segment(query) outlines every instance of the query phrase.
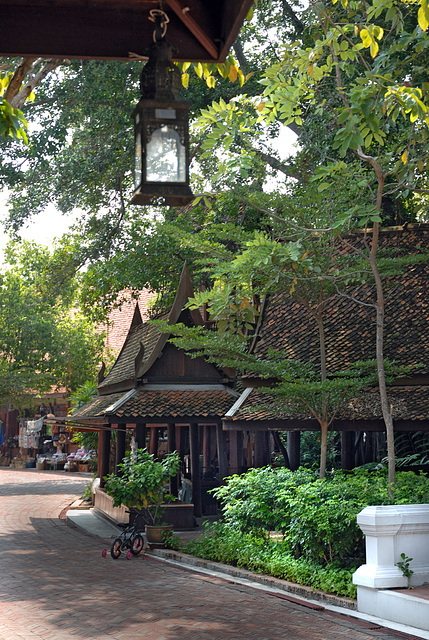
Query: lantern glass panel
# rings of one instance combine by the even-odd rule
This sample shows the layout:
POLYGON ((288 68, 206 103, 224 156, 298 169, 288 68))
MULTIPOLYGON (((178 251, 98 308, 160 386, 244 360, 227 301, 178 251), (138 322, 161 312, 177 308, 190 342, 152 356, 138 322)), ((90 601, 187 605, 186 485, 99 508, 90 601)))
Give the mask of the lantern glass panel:
POLYGON ((185 146, 182 142, 178 132, 172 125, 162 124, 149 135, 146 150, 146 180, 149 182, 186 182, 186 150, 185 146))

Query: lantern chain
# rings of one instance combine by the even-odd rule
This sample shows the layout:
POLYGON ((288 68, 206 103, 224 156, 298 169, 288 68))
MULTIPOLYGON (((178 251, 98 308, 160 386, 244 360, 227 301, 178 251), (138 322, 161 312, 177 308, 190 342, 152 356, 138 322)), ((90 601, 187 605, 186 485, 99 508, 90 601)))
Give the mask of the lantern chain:
POLYGON ((155 23, 155 29, 153 33, 153 40, 155 43, 161 41, 165 36, 167 30, 167 26, 169 19, 166 13, 161 9, 153 9, 149 11, 149 20, 155 23))

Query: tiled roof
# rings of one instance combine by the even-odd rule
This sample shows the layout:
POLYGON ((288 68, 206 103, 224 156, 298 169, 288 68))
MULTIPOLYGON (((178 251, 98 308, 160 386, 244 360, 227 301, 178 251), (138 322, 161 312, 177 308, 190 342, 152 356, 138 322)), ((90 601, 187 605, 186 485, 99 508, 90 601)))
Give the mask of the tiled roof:
POLYGON ((98 396, 74 412, 70 417, 71 420, 77 420, 87 418, 94 418, 103 416, 106 409, 114 403, 121 399, 125 395, 122 393, 117 393, 104 396, 98 396))
MULTIPOLYGON (((268 423, 272 421, 285 420, 314 420, 313 416, 309 413, 298 414, 291 409, 289 411, 286 403, 282 403, 272 396, 258 389, 253 389, 235 413, 226 417, 227 422, 243 421, 268 423)), ((389 388, 388 397, 393 409, 393 417, 395 421, 402 420, 425 421, 429 420, 429 386, 418 385, 420 386, 394 386, 389 388)), ((361 393, 358 398, 348 401, 338 415, 337 420, 382 420, 382 411, 377 388, 361 393)))
POLYGON ((148 385, 123 393, 117 393, 104 396, 99 396, 73 414, 72 419, 106 418, 114 416, 131 422, 137 418, 149 418, 164 421, 170 418, 175 419, 194 417, 219 419, 225 414, 237 398, 238 394, 229 388, 222 385, 194 385, 187 387, 180 385, 168 385, 162 388, 154 388, 154 385, 148 385))
POLYGON ((127 418, 147 417, 153 419, 160 419, 188 417, 209 417, 218 418, 222 417, 234 402, 239 395, 228 388, 218 385, 212 389, 206 388, 199 390, 193 389, 173 389, 145 390, 144 386, 136 390, 136 393, 115 410, 114 415, 126 419, 127 418))
POLYGON ((112 310, 109 314, 108 320, 109 324, 104 329, 106 332, 106 348, 111 349, 115 355, 119 353, 124 343, 127 336, 137 303, 138 303, 143 320, 146 320, 148 316, 147 311, 147 307, 150 300, 154 298, 154 293, 145 288, 140 294, 137 300, 131 297, 130 293, 124 292, 125 301, 118 307, 112 310))
POLYGON ((127 380, 133 380, 135 375, 135 359, 140 350, 140 345, 143 344, 144 350, 142 362, 146 362, 149 358, 162 334, 156 327, 147 323, 132 328, 114 366, 104 380, 98 387, 100 391, 113 384, 127 380))
MULTIPOLYGON (((385 357, 404 365, 416 365, 421 363, 425 366, 419 373, 429 373, 429 297, 427 293, 429 281, 429 266, 422 264, 404 267, 402 275, 388 278, 385 283, 385 357)), ((375 358, 375 309, 353 302, 349 299, 337 297, 327 305, 324 317, 327 365, 329 373, 344 369, 354 361, 375 358)), ((255 352, 265 355, 269 348, 285 351, 288 358, 305 362, 311 361, 317 364, 320 362, 318 332, 315 320, 305 308, 287 295, 274 295, 268 303, 255 352)), ((429 251, 429 226, 423 224, 422 228, 386 233, 381 236, 381 248, 396 256, 413 253, 419 250, 429 251)), ((374 287, 366 284, 353 291, 356 298, 368 302, 374 302, 374 287)))
MULTIPOLYGON (((111 370, 104 380, 98 386, 99 393, 106 394, 133 388, 135 381, 149 370, 161 352, 168 339, 168 334, 162 333, 151 324, 142 322, 141 315, 137 307, 124 345, 111 370)), ((172 324, 177 322, 189 298, 193 296, 192 284, 185 264, 184 265, 174 302, 168 313, 158 316, 157 319, 165 320, 172 324)), ((187 310, 186 312, 193 323, 198 325, 203 323, 199 310, 187 310)))

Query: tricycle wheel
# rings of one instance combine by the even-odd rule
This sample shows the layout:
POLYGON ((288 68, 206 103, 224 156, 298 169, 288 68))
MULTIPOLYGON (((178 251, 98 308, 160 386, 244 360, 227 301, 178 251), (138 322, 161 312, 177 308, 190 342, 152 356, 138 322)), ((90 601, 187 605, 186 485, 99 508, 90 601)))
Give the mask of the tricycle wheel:
POLYGON ((110 550, 111 557, 114 559, 118 559, 119 558, 121 554, 122 540, 120 537, 117 537, 112 543, 110 550))
POLYGON ((144 545, 144 541, 142 536, 138 533, 132 538, 131 543, 131 551, 133 555, 138 555, 142 550, 144 545))

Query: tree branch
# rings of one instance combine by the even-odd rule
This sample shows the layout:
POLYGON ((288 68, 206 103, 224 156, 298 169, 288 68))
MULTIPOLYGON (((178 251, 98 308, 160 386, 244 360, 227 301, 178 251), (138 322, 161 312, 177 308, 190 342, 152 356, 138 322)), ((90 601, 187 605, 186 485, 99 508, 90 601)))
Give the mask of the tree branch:
POLYGON ((21 108, 35 87, 39 85, 42 80, 52 71, 65 62, 61 59, 56 59, 48 60, 36 74, 26 82, 24 86, 20 87, 28 74, 35 66, 36 59, 31 59, 27 58, 23 60, 32 60, 33 63, 21 80, 21 84, 17 88, 15 93, 12 99, 8 100, 12 107, 17 108, 21 108))

